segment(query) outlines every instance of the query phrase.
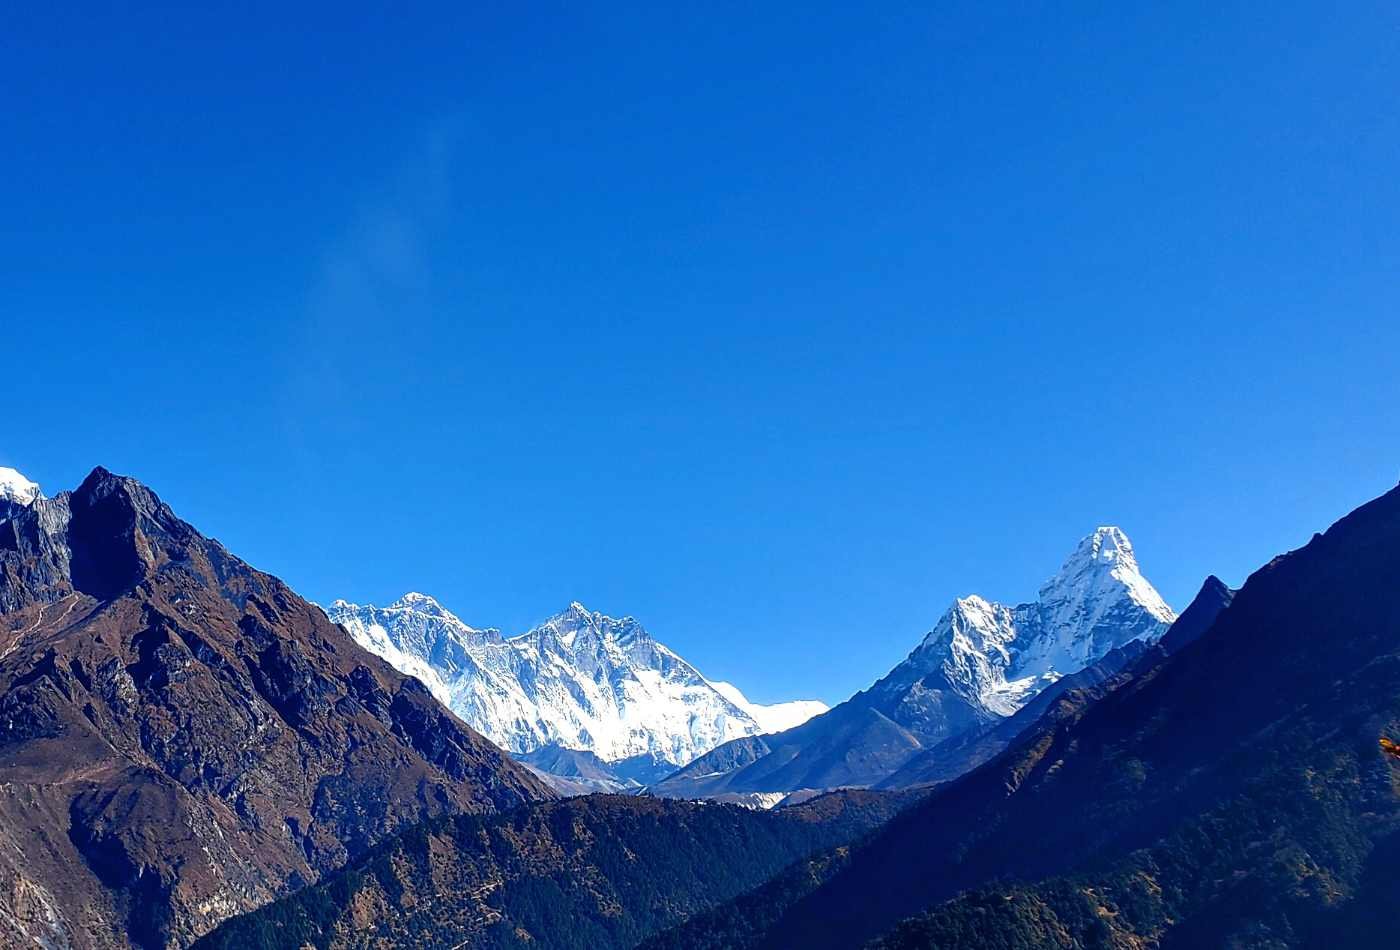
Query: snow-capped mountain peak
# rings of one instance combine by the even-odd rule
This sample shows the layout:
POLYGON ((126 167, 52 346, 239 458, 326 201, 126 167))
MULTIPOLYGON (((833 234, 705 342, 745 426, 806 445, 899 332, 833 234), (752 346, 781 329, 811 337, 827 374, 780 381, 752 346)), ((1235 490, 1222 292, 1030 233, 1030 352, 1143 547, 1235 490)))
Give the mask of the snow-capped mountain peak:
POLYGON ((42 496, 38 484, 30 480, 13 468, 0 466, 0 502, 10 502, 27 506, 42 496))
POLYGON ((1083 560, 1108 562, 1119 565, 1136 572, 1138 568, 1131 543, 1126 534, 1118 526, 1099 526, 1089 535, 1082 539, 1069 561, 1083 560))
POLYGON ((821 704, 801 702, 764 708, 716 687, 681 657, 654 639, 634 617, 614 618, 575 602, 527 632, 504 640, 496 631, 475 631, 427 595, 410 593, 386 609, 335 601, 327 614, 344 625, 360 643, 424 682, 465 721, 511 752, 526 753, 555 742, 565 748, 591 751, 608 762, 645 754, 680 766, 724 741, 769 731, 775 721, 791 726, 825 709, 821 704), (459 656, 441 644, 460 647, 459 656))
POLYGON ((1130 540, 1120 528, 1102 525, 1080 541, 1059 571, 1041 586, 1037 601, 1009 607, 975 595, 958 598, 910 656, 874 688, 885 696, 923 697, 930 688, 947 689, 984 715, 1009 716, 1050 682, 1092 664, 1111 650, 1133 639, 1156 639, 1176 617, 1140 571, 1130 540))
POLYGON ((828 710, 826 704, 817 700, 802 700, 766 705, 751 702, 735 685, 721 681, 711 681, 711 685, 722 695, 741 709, 750 714, 761 726, 765 734, 781 732, 794 727, 828 710))
POLYGON ((406 593, 390 605, 390 609, 399 608, 412 608, 423 612, 448 613, 432 596, 418 592, 411 591, 406 593))
POLYGON ((1081 669, 1128 640, 1160 636, 1176 615, 1142 574, 1129 539, 1119 527, 1103 525, 1080 541, 1059 572, 1041 586, 1037 603, 1016 608, 1037 630, 1016 663, 1018 675, 1063 675, 1081 669))
POLYGON ((1122 530, 1115 526, 1102 526, 1081 540, 1060 570, 1041 587, 1039 598, 1042 603, 1077 601, 1101 592, 1119 590, 1159 618, 1169 622, 1173 617, 1171 610, 1142 575, 1130 540, 1122 530))

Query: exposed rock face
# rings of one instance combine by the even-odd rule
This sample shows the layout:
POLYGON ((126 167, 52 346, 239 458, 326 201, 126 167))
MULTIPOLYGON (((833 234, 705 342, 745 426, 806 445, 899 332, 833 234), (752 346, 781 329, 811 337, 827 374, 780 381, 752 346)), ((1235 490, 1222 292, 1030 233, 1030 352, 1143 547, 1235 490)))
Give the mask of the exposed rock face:
POLYGON ((256 571, 201 535, 140 484, 97 468, 75 492, 20 503, 0 501, 0 828, 0 942, 71 947, 182 947, 230 915, 252 909, 338 866, 399 826, 439 814, 488 812, 552 795, 541 783, 437 704, 423 686, 372 655, 277 579, 256 571))

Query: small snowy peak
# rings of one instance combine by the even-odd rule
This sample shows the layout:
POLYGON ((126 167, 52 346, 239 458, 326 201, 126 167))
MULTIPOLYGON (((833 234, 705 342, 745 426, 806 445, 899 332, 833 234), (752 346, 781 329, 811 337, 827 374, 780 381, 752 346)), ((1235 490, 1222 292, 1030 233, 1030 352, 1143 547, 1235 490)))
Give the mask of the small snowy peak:
POLYGON ((1005 653, 1007 644, 1015 637, 1011 611, 1002 605, 992 603, 976 595, 957 599, 947 615, 948 628, 952 639, 980 652, 991 650, 1005 653))
POLYGON ((435 598, 421 592, 411 591, 406 593, 389 606, 393 608, 402 608, 436 612, 443 611, 440 604, 435 598))
POLYGON ((473 645, 500 641, 498 631, 473 629, 428 596, 410 593, 386 607, 355 604, 342 599, 334 600, 325 611, 332 621, 342 625, 360 645, 384 658, 401 671, 419 677, 441 700, 446 694, 447 684, 472 663, 471 650, 473 645), (429 670, 433 677, 424 674, 429 670))
POLYGON ((1046 586, 1052 586, 1064 578, 1078 575, 1091 570, 1108 571, 1118 568, 1131 573, 1138 573, 1139 569, 1131 542, 1125 533, 1116 526, 1100 526, 1082 539, 1064 563, 1059 573, 1048 581, 1046 586))
POLYGON ((1109 526, 1099 528, 1082 540, 1058 573, 1041 587, 1038 602, 1016 608, 1021 625, 1031 632, 1015 663, 1015 675, 1068 674, 1088 666, 1113 649, 1137 638, 1151 641, 1161 636, 1177 616, 1141 572, 1130 541, 1120 528, 1109 526))
POLYGON ((767 705, 751 702, 735 685, 721 681, 711 681, 710 685, 732 703, 755 719, 765 734, 780 732, 798 726, 812 718, 828 711, 826 704, 817 700, 799 700, 767 705))
POLYGON ((1122 530, 1116 526, 1100 526, 1092 533, 1082 540, 1075 554, 1071 559, 1079 558, 1091 561, 1107 562, 1122 566, 1136 572, 1138 568, 1130 540, 1122 530))
POLYGON ((670 653, 655 641, 641 624, 631 616, 616 618, 589 609, 575 600, 563 611, 513 639, 532 643, 538 649, 547 653, 570 654, 581 652, 593 654, 622 652, 631 653, 642 659, 656 653, 670 653))
POLYGON ((15 469, 6 467, 0 466, 0 501, 10 502, 27 506, 42 496, 38 484, 28 479, 15 469))
POLYGON ((1070 610, 1076 609, 1087 600, 1126 597, 1161 621, 1169 624, 1176 615, 1141 573, 1131 542, 1125 533, 1117 526, 1102 526, 1081 540, 1060 571, 1044 584, 1039 593, 1039 601, 1043 604, 1068 605, 1070 610))

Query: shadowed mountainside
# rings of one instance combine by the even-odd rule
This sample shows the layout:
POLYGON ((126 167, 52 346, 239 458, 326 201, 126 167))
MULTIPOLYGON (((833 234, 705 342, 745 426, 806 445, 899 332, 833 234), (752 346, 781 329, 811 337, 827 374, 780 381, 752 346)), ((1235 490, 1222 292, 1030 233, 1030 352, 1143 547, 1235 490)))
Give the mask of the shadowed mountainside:
POLYGON ((829 794, 799 806, 764 813, 736 806, 627 796, 589 796, 524 808, 505 815, 433 820, 393 838, 318 885, 224 925, 199 943, 200 950, 241 950, 308 947, 330 948, 546 947, 556 950, 619 950, 762 881, 806 854, 854 839, 885 821, 913 795, 859 791, 829 794))

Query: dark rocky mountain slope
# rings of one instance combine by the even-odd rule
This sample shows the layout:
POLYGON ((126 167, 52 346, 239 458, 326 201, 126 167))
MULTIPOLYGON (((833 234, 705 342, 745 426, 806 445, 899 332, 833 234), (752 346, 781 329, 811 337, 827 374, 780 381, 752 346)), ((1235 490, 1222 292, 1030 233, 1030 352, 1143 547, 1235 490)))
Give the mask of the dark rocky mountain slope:
POLYGON ((754 886, 804 855, 852 840, 885 821, 912 799, 909 793, 836 792, 798 806, 763 813, 732 805, 690 803, 643 797, 597 795, 526 807, 505 815, 436 819, 393 837, 323 882, 246 916, 229 921, 199 943, 200 950, 272 950, 276 948, 505 948, 546 947, 552 950, 620 950, 634 946, 646 936, 754 886))
POLYGON ((345 632, 275 578, 252 569, 174 515, 148 488, 98 468, 74 492, 30 503, 0 502, 0 944, 73 948, 184 947, 229 916, 255 908, 338 867, 399 827, 436 815, 493 811, 552 796, 539 781, 440 707, 420 684, 358 647, 345 632))

